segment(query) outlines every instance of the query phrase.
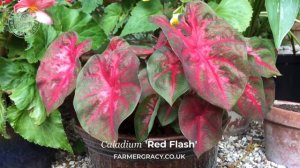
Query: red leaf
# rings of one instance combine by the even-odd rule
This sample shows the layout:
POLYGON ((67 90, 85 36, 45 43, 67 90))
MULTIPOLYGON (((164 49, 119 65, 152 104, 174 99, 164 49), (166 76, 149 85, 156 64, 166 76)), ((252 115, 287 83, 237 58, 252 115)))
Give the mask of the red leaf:
POLYGON ((154 49, 152 48, 150 48, 142 46, 135 46, 137 45, 133 46, 130 47, 133 52, 138 56, 147 56, 151 55, 154 51, 154 49))
POLYGON ((154 48, 157 50, 158 49, 162 47, 171 47, 169 43, 167 38, 166 37, 163 32, 161 32, 158 39, 156 44, 154 48))
POLYGON ((171 105, 183 94, 190 88, 185 78, 181 62, 175 54, 167 47, 162 47, 156 51, 149 59, 147 63, 147 69, 149 76, 149 80, 151 85, 156 92, 161 96, 171 105))
POLYGON ((77 76, 81 66, 79 59, 80 56, 91 48, 91 41, 85 41, 78 45, 77 44, 78 38, 77 33, 71 32, 69 33, 64 33, 53 42, 49 47, 46 52, 44 57, 41 62, 37 74, 36 79, 38 88, 44 104, 45 104, 47 112, 49 113, 53 111, 59 107, 63 102, 66 97, 75 89, 75 84, 77 76))
POLYGON ((81 126, 94 137, 102 141, 113 142, 118 140, 118 129, 120 125, 133 111, 138 103, 141 93, 141 89, 138 78, 139 61, 135 54, 129 49, 129 45, 123 40, 115 36, 111 41, 106 51, 102 54, 93 56, 87 63, 80 73, 78 77, 77 87, 74 100, 74 106, 78 116, 81 126))
POLYGON ((239 100, 233 110, 241 114, 245 117, 257 120, 261 120, 263 119, 266 112, 265 97, 263 85, 263 81, 262 81, 261 77, 255 77, 253 76, 249 78, 249 81, 244 92, 244 93, 239 100))
POLYGON ((184 136, 189 140, 193 142, 197 142, 194 151, 197 157, 199 158, 201 154, 207 151, 216 145, 221 138, 223 131, 222 127, 223 109, 216 107, 201 99, 196 96, 189 96, 184 98, 180 106, 179 111, 179 122, 180 128, 184 136))
POLYGON ((152 17, 152 21, 156 24, 161 27, 169 42, 173 50, 182 62, 185 75, 190 85, 202 98, 215 105, 228 110, 232 108, 236 103, 238 99, 243 93, 243 91, 247 83, 247 59, 246 46, 241 36, 238 35, 224 20, 217 18, 212 10, 204 2, 192 2, 187 5, 186 14, 181 19, 177 27, 171 26, 166 17, 160 16, 152 17))
POLYGON ((258 38, 256 37, 252 37, 254 38, 247 39, 247 48, 249 59, 251 63, 252 67, 259 75, 267 78, 281 75, 279 71, 277 69, 275 64, 276 62, 276 57, 275 48, 271 40, 258 38))
POLYGON ((157 94, 156 93, 152 87, 151 86, 149 82, 148 75, 146 68, 144 69, 143 69, 139 72, 138 76, 141 87, 142 88, 142 92, 141 96, 140 101, 141 102, 147 97, 153 94, 157 94))
POLYGON ((160 100, 158 95, 150 95, 152 96, 148 96, 141 104, 140 103, 137 110, 135 114, 134 123, 136 137, 138 142, 141 142, 145 140, 148 136, 152 129, 157 113, 158 108, 160 103, 160 100))

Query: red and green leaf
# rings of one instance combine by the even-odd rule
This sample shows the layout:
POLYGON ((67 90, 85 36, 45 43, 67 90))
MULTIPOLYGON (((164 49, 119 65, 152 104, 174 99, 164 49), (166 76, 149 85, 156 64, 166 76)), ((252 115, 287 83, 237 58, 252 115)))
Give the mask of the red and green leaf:
POLYGON ((185 78, 181 62, 175 54, 167 47, 161 47, 150 57, 147 63, 147 69, 150 83, 154 90, 168 102, 172 106, 175 101, 190 88, 185 78))
POLYGON ((151 20, 156 24, 161 27, 169 42, 174 52, 178 56, 182 63, 185 75, 191 87, 205 100, 215 105, 228 110, 232 108, 243 93, 248 79, 247 75, 248 71, 247 54, 246 45, 241 36, 236 33, 230 25, 220 18, 217 18, 215 14, 208 5, 202 2, 192 2, 188 4, 187 3, 186 14, 180 18, 179 24, 176 27, 171 25, 166 17, 160 16, 152 17, 151 20))
POLYGON ((180 103, 179 99, 178 101, 175 102, 173 106, 171 106, 166 102, 165 101, 161 102, 158 112, 158 118, 162 126, 166 126, 174 122, 178 117, 178 110, 180 103))
POLYGON ((232 110, 241 114, 245 117, 257 120, 261 120, 264 118, 266 111, 265 95, 264 90, 263 82, 261 77, 257 77, 253 76, 249 78, 249 81, 242 96, 240 98, 236 105, 232 110))
POLYGON ((148 136, 151 131, 156 117, 160 102, 160 99, 158 95, 150 95, 152 96, 148 96, 146 99, 145 98, 141 104, 139 104, 137 111, 136 111, 134 120, 135 134, 138 142, 141 142, 145 140, 148 136))
POLYGON ((263 78, 263 83, 264 87, 265 97, 266 106, 268 111, 270 110, 275 100, 275 82, 273 78, 263 78))
POLYGON ((118 140, 118 129, 120 125, 125 119, 131 115, 138 103, 141 95, 141 89, 138 77, 139 65, 139 61, 136 55, 129 49, 129 45, 123 40, 117 37, 111 39, 111 41, 106 51, 102 54, 93 56, 87 63, 79 74, 76 87, 77 87, 74 100, 74 106, 81 125, 90 135, 102 141, 109 142, 113 142, 118 140))
POLYGON ((195 154, 199 158, 201 154, 202 154, 215 146, 222 137, 223 130, 222 127, 222 122, 224 110, 211 104, 195 95, 196 96, 188 96, 184 98, 179 108, 179 114, 178 112, 179 122, 180 128, 184 136, 189 140, 196 143, 194 150, 195 154))
POLYGON ((37 74, 36 79, 38 88, 44 104, 48 113, 52 112, 60 106, 63 102, 66 97, 75 89, 76 81, 77 76, 81 66, 79 59, 80 56, 91 48, 91 41, 85 41, 78 45, 77 46, 78 37, 75 32, 70 32, 68 33, 64 33, 60 36, 50 45, 45 54, 40 64, 37 74))
POLYGON ((141 102, 147 97, 153 94, 157 94, 156 93, 152 87, 149 82, 148 75, 146 68, 145 68, 141 70, 138 75, 139 80, 142 90, 141 99, 140 97, 140 102, 141 102))
POLYGON ((277 76, 281 75, 279 71, 277 69, 275 64, 276 62, 276 56, 275 49, 273 44, 271 40, 258 38, 256 37, 252 37, 254 38, 247 39, 247 48, 249 60, 253 69, 257 72, 260 76, 268 78, 270 77, 277 76))

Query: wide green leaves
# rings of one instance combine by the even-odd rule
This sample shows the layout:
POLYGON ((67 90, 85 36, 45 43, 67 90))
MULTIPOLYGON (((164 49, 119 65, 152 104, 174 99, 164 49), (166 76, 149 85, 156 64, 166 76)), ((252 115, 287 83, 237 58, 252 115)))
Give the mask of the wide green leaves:
POLYGON ((101 18, 100 23, 100 25, 106 34, 107 35, 111 34, 114 30, 118 28, 118 23, 123 20, 126 15, 127 14, 123 12, 122 5, 119 3, 113 3, 109 5, 104 9, 104 14, 101 18))
POLYGON ((149 16, 157 14, 161 14, 162 12, 163 7, 160 1, 161 0, 152 0, 148 2, 141 1, 137 3, 136 7, 132 10, 131 15, 121 34, 121 36, 124 36, 130 34, 136 33, 147 32, 155 30, 159 27, 149 22, 149 16))
POLYGON ((276 48, 279 48, 281 44, 283 39, 290 30, 292 27, 297 16, 299 12, 300 6, 300 1, 298 0, 265 0, 265 5, 268 13, 268 17, 275 43, 276 48))
POLYGON ((82 11, 87 12, 85 13, 90 13, 94 11, 97 7, 103 3, 103 0, 78 0, 81 2, 82 6, 82 11))
POLYGON ((90 38, 93 43, 92 49, 96 49, 100 47, 106 43, 106 36, 104 32, 101 28, 93 19, 90 15, 79 11, 75 9, 71 9, 60 6, 55 6, 47 11, 52 18, 54 22, 52 26, 47 26, 43 25, 34 36, 29 36, 24 39, 30 44, 24 55, 27 60, 32 63, 40 60, 43 56, 46 50, 53 40, 59 35, 64 32, 68 32, 73 31, 77 33, 79 38, 78 43, 90 38))
POLYGON ((0 73, 0 88, 7 92, 11 92, 10 98, 14 104, 8 108, 7 112, 2 110, 1 114, 3 114, 2 119, 6 116, 7 120, 14 129, 19 134, 26 139, 37 144, 54 148, 60 148, 71 152, 71 148, 68 142, 61 121, 59 112, 55 112, 56 114, 47 117, 46 109, 42 101, 38 90, 36 85, 35 78, 36 69, 33 65, 28 63, 24 61, 13 61, 0 57, 0 72, 6 72, 4 73, 0 73))
POLYGON ((247 0, 222 0, 214 9, 218 16, 224 19, 234 28, 241 32, 245 31, 250 24, 250 23, 252 16, 252 8, 250 2, 247 0))
POLYGON ((61 149, 65 150, 72 153, 72 149, 69 143, 63 128, 62 120, 59 111, 55 111, 52 113, 50 115, 43 124, 39 125, 36 125, 31 117, 29 117, 29 112, 25 110, 20 110, 13 106, 8 109, 7 118, 13 129, 25 139, 29 141, 43 146, 61 149))

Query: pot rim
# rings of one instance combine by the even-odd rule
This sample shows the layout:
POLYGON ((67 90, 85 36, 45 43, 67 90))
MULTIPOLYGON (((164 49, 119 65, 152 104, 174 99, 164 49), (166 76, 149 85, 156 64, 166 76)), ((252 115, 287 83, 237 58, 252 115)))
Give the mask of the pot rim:
MULTIPOLYGON (((184 137, 184 135, 172 135, 168 136, 154 137, 152 137, 151 136, 145 140, 156 141, 171 141, 176 140, 187 141, 187 138, 184 137)), ((134 135, 120 134, 119 133, 118 140, 119 141, 127 140, 137 142, 135 137, 134 135)), ((77 129, 83 133, 93 138, 98 139, 94 137, 87 132, 79 125, 75 125, 76 129, 77 129)))
MULTIPOLYGON (((300 113, 275 107, 272 107, 270 112, 268 113, 267 114, 265 120, 271 122, 285 126, 291 127, 293 128, 300 129, 300 113)), ((274 102, 274 105, 288 104, 291 105, 300 105, 300 103, 288 101, 278 101, 278 100, 274 102)))

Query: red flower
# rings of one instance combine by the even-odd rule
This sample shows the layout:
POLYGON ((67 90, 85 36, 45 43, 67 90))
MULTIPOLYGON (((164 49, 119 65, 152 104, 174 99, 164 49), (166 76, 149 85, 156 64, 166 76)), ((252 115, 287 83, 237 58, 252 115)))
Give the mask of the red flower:
MULTIPOLYGON (((12 0, 4 0, 4 4, 8 4, 12 2, 12 0)), ((2 0, 0 0, 0 5, 2 5, 2 0)))
POLYGON ((20 0, 14 7, 14 11, 17 12, 22 12, 29 11, 36 19, 38 21, 42 23, 48 24, 52 24, 52 20, 50 16, 46 13, 43 10, 51 7, 55 5, 56 1, 54 0, 20 0))

